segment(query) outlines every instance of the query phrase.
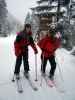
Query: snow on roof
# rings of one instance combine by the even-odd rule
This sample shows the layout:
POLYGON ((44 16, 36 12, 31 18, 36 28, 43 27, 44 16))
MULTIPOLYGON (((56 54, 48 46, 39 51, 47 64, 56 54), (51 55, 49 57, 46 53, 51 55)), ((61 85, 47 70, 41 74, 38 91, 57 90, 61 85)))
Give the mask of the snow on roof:
POLYGON ((43 10, 45 11, 35 12, 35 14, 41 14, 50 13, 48 14, 52 13, 56 13, 56 10, 51 11, 53 10, 49 11, 50 10, 43 10))
POLYGON ((43 6, 57 6, 59 4, 56 2, 52 2, 50 5, 50 1, 44 1, 42 2, 38 5, 43 6))
POLYGON ((54 6, 58 6, 58 3, 56 2, 52 2, 51 5, 54 6))
POLYGON ((72 2, 75 2, 75 0, 72 0, 72 2))
POLYGON ((40 2, 40 6, 46 6, 47 5, 48 7, 48 3, 49 2, 45 1, 41 3, 40 2))
POLYGON ((57 7, 54 8, 48 12, 53 12, 53 13, 57 12, 57 7))
MULTIPOLYGON (((37 12, 36 10, 35 14, 39 14, 50 13, 56 13, 57 11, 57 7, 56 7, 51 10, 45 10, 37 12)), ((63 7, 61 7, 60 12, 65 12, 67 9, 63 7)))
POLYGON ((60 11, 62 12, 66 11, 65 12, 67 11, 66 7, 62 7, 61 6, 60 11))
POLYGON ((58 6, 58 3, 56 2, 54 2, 50 4, 49 2, 45 1, 41 3, 38 5, 43 6, 58 6))

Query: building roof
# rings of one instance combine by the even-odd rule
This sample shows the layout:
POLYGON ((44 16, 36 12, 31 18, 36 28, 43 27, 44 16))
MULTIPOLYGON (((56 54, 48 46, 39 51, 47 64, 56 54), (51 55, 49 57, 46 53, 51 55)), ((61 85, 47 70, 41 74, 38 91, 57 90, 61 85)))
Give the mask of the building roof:
POLYGON ((43 2, 46 1, 48 2, 50 0, 40 0, 36 2, 39 4, 43 2))

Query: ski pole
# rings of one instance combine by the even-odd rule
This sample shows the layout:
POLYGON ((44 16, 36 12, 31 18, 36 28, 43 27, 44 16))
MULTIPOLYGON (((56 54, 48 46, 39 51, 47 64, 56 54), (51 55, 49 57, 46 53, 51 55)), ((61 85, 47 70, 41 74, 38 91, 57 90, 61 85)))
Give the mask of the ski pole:
POLYGON ((56 56, 56 60, 58 67, 60 75, 62 81, 64 81, 63 78, 62 72, 58 61, 56 56))
POLYGON ((35 55, 35 81, 38 81, 37 76, 37 55, 35 55))
MULTIPOLYGON (((42 61, 41 64, 42 62, 41 67, 41 71, 43 71, 43 66, 44 58, 44 54, 43 57, 41 61, 42 61)), ((42 83, 43 79, 42 72, 41 75, 41 81, 40 85, 42 88, 42 83)))

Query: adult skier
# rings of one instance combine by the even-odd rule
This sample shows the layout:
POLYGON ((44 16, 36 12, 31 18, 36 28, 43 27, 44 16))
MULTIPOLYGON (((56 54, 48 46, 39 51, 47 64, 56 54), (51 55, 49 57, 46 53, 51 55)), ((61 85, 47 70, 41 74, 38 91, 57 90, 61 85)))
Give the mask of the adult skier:
POLYGON ((35 54, 39 53, 38 52, 33 40, 32 35, 31 29, 31 25, 29 24, 25 24, 24 29, 20 32, 19 33, 18 35, 17 33, 16 40, 14 42, 15 53, 16 57, 16 63, 14 73, 15 76, 16 74, 16 77, 19 77, 20 69, 22 61, 23 59, 24 69, 24 74, 28 74, 29 70, 29 66, 28 57, 28 47, 30 44, 33 49, 35 54))

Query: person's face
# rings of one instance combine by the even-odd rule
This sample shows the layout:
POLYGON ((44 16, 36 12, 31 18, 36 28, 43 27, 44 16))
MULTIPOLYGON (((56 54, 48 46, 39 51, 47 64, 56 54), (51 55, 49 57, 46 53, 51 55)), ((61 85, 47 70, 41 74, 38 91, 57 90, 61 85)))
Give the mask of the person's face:
POLYGON ((26 27, 26 31, 27 33, 31 31, 31 28, 30 27, 26 27))

